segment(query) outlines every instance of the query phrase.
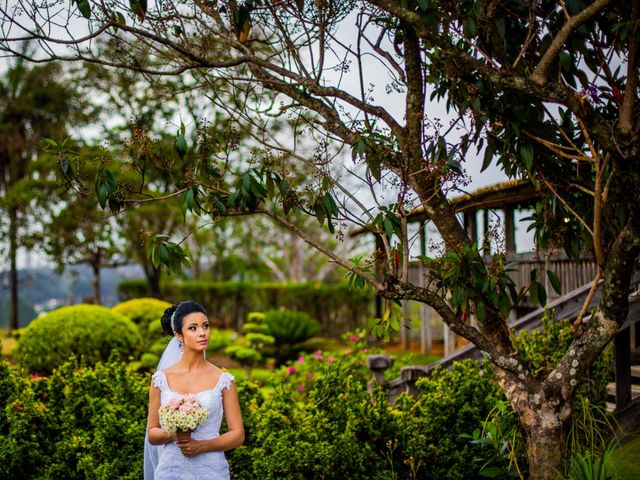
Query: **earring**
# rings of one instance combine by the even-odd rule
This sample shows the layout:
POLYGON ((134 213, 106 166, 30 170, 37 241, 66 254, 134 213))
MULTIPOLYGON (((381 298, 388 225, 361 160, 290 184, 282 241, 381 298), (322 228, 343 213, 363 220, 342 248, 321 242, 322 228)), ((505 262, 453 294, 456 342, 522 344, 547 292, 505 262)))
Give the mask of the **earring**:
POLYGON ((179 349, 182 353, 183 349, 183 344, 182 340, 179 340, 179 349))

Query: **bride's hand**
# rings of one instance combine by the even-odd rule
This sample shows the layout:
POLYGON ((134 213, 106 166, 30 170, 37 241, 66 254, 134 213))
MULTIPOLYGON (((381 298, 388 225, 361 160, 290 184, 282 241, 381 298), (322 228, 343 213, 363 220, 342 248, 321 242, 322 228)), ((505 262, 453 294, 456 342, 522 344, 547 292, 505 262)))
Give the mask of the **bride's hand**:
POLYGON ((183 454, 187 457, 192 457, 197 455, 201 453, 201 442, 197 440, 192 439, 190 433, 185 433, 181 432, 176 434, 176 441, 183 454))

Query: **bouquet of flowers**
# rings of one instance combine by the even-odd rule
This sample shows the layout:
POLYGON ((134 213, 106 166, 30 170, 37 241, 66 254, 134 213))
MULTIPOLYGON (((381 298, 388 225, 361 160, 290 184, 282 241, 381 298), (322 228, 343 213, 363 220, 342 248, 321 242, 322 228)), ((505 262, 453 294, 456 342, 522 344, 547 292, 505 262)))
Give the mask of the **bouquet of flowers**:
POLYGON ((190 394, 174 397, 165 405, 159 408, 159 419, 161 428, 166 431, 172 434, 176 432, 190 432, 194 430, 208 418, 208 410, 202 407, 197 400, 195 395, 190 394))

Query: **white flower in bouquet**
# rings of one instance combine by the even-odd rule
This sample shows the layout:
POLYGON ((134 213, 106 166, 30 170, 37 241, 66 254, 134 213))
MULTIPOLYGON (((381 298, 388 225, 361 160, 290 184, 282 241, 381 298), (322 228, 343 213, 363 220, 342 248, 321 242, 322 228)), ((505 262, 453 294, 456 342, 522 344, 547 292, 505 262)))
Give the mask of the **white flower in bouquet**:
POLYGON ((197 400, 195 395, 191 394, 174 397, 165 405, 159 408, 159 419, 161 428, 166 431, 172 434, 176 432, 189 432, 194 430, 208 418, 208 410, 202 407, 197 400))

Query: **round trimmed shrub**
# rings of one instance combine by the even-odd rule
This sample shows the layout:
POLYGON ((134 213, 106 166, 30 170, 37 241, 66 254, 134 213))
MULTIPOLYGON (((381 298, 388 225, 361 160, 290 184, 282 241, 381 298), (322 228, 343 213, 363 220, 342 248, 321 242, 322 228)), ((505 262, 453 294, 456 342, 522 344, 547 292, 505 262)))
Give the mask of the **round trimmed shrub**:
POLYGON ((120 358, 125 359, 131 355, 137 356, 141 349, 142 339, 137 327, 131 320, 105 307, 94 305, 74 305, 60 308, 32 321, 18 340, 14 354, 21 366, 33 373, 48 374, 67 361, 72 354, 84 356, 86 364, 93 365, 100 361, 107 361, 111 355, 113 350, 117 350, 120 358))
POLYGON ((160 320, 165 310, 172 305, 165 301, 149 297, 138 298, 122 302, 112 307, 112 311, 122 315, 133 321, 138 327, 142 335, 151 342, 162 334, 162 329, 160 320))

